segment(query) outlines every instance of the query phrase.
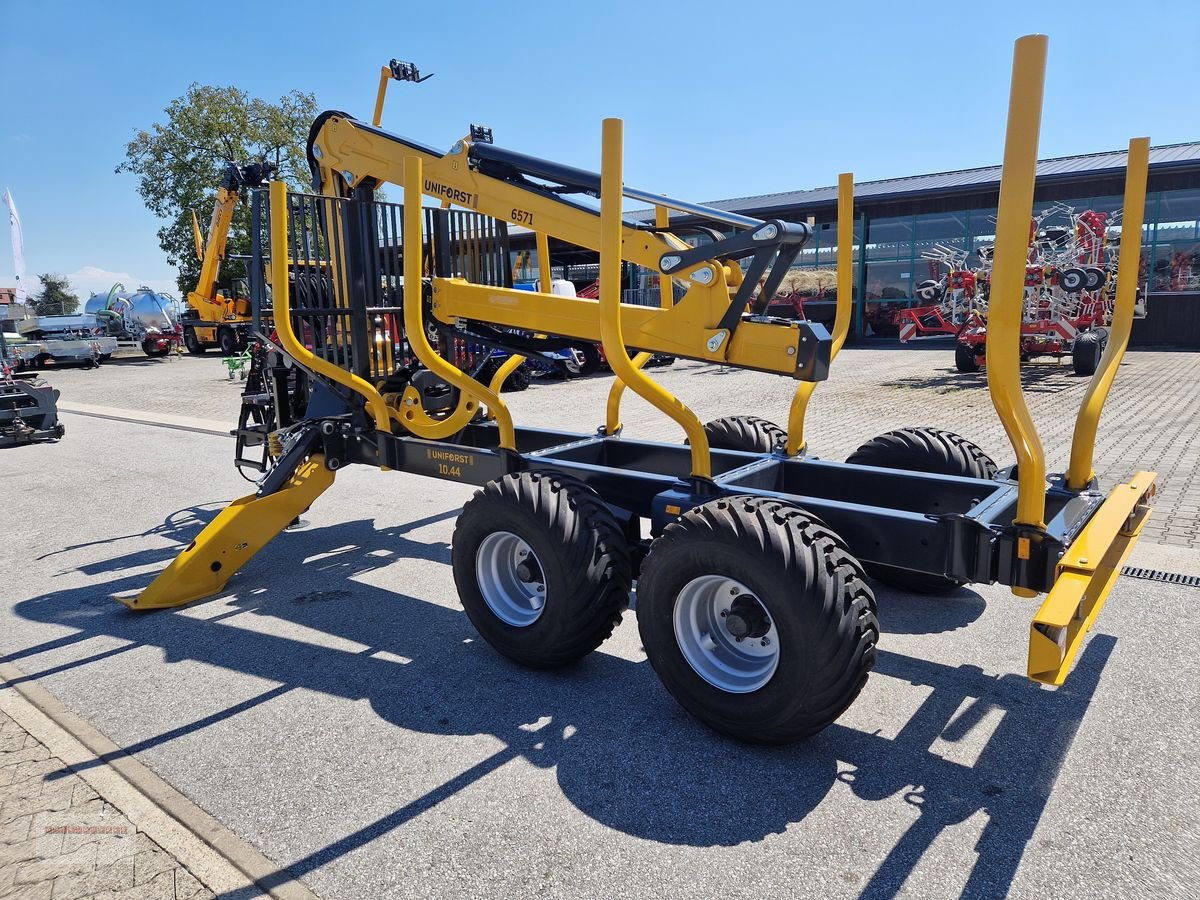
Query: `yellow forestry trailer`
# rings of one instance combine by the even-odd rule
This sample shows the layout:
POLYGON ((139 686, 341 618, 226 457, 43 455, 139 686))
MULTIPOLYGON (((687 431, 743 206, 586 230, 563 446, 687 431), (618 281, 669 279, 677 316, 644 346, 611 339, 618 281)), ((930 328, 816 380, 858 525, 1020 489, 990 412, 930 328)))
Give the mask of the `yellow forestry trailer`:
MULTIPOLYGON (((803 427, 808 402, 846 337, 851 308, 852 178, 839 178, 837 316, 832 336, 817 324, 770 318, 764 311, 810 232, 804 224, 750 218, 633 189, 622 182, 622 121, 605 119, 599 175, 502 149, 479 127, 444 152, 385 131, 378 124, 387 79, 412 80, 413 67, 384 67, 373 123, 330 111, 315 120, 308 145, 316 193, 293 194, 279 181, 259 195, 254 255, 271 272, 277 339, 259 333, 263 348, 239 430, 239 449, 261 447, 257 490, 226 507, 139 596, 123 601, 136 610, 178 606, 217 594, 247 561, 332 485, 339 469, 352 463, 481 486, 458 516, 451 553, 454 581, 470 621, 494 649, 527 667, 561 667, 593 651, 612 633, 636 585, 636 616, 646 654, 667 689, 692 714, 721 733, 751 742, 782 743, 809 736, 833 722, 856 698, 875 661, 879 627, 871 578, 930 592, 968 583, 1003 583, 1022 599, 1045 594, 1028 631, 1028 676, 1061 685, 1148 516, 1156 477, 1145 471, 1103 493, 1091 469, 1098 419, 1128 341, 1139 264, 1137 241, 1122 252, 1112 335, 1077 417, 1066 471, 1050 475, 1019 384, 1021 305, 1047 41, 1036 34, 1017 41, 994 258, 988 373, 990 395, 1014 448, 1016 464, 999 468, 976 445, 947 432, 914 427, 868 440, 845 464, 807 456, 803 427), (601 342, 616 375, 600 427, 591 435, 515 425, 499 389, 523 353, 578 339, 601 342), (746 415, 705 423, 641 369, 654 352, 787 376, 798 381, 785 428, 746 415), (545 262, 548 236, 599 252, 598 300, 507 288, 510 259, 497 238, 509 221, 535 230, 545 262), (620 401, 628 388, 678 423, 688 443, 634 441, 621 434, 620 401), (486 384, 472 378, 439 352, 456 339, 500 347, 514 354, 486 384), (652 309, 619 302, 622 259, 659 272, 662 303, 652 309), (694 249, 670 213, 703 218, 724 231, 694 249), (651 203, 658 212, 652 227, 622 219, 623 200, 651 203), (403 204, 376 202, 374 189, 384 181, 403 187, 403 204), (577 196, 599 196, 599 210, 577 196)), ((1130 141, 1124 208, 1128 233, 1138 233, 1146 183, 1148 140, 1130 141)))

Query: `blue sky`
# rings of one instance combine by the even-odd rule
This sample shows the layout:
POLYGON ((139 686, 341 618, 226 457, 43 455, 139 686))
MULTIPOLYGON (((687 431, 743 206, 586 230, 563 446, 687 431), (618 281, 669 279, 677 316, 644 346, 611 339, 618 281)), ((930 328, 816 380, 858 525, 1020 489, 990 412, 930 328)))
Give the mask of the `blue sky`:
MULTIPOLYGON (((845 169, 864 180, 994 164, 1000 160, 1012 41, 1022 33, 1045 32, 1052 38, 1040 156, 1059 156, 1123 147, 1131 136, 1148 134, 1155 145, 1200 139, 1197 92, 1200 10, 1195 1, 1127 3, 1103 0, 940 3, 640 2, 524 2, 276 4, 0 0, 0 185, 11 188, 23 219, 29 279, 46 270, 67 274, 81 295, 116 280, 169 288, 174 278, 154 235, 159 223, 142 206, 133 177, 113 172, 134 129, 162 119, 162 109, 192 82, 236 86, 271 100, 294 88, 315 92, 319 105, 370 118, 379 65, 396 56, 436 75, 421 86, 392 85, 384 127, 447 148, 473 122, 490 125, 499 145, 587 168, 598 168, 601 118, 625 118, 627 184, 700 201, 832 184, 845 169)), ((13 283, 7 233, 0 236, 0 285, 13 283)))

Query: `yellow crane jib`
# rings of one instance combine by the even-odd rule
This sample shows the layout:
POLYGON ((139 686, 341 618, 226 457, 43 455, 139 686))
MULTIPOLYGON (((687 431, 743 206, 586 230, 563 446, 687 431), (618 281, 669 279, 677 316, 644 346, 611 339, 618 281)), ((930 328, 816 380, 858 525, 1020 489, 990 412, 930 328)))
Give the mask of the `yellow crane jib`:
MULTIPOLYGON (((681 237, 650 224, 621 220, 620 258, 685 283, 684 296, 668 308, 621 305, 623 335, 629 348, 786 375, 814 382, 827 378, 832 340, 821 324, 767 317, 766 309, 812 231, 806 224, 761 220, 622 186, 621 196, 729 226, 733 232, 694 249, 681 237), (749 261, 745 277, 741 261, 749 261)), ((327 112, 314 123, 309 152, 317 186, 326 195, 345 196, 385 183, 404 184, 404 158, 413 156, 421 160, 423 195, 543 234, 579 247, 600 252, 599 212, 570 198, 570 194, 600 196, 600 175, 497 147, 486 140, 490 132, 477 126, 446 153, 336 112, 327 112)), ((444 325, 474 322, 599 342, 598 300, 523 291, 451 277, 434 277, 432 314, 444 325)))

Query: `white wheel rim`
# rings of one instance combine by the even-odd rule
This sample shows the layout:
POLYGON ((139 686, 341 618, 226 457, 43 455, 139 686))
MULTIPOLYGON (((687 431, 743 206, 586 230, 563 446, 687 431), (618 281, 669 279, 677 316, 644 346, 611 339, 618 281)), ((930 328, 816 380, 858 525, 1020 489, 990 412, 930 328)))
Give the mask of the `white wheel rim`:
POLYGON ((490 610, 503 622, 514 627, 528 627, 539 619, 544 608, 546 597, 545 575, 540 561, 528 543, 514 533, 498 530, 488 535, 479 546, 476 557, 476 578, 482 596, 490 610))
POLYGON ((703 575, 687 583, 676 597, 673 614, 674 631, 679 648, 692 669, 709 684, 728 693, 750 693, 763 687, 774 676, 780 657, 780 644, 775 624, 765 606, 752 591, 739 581, 721 575, 703 575), (748 634, 744 632, 748 625, 753 626, 748 634))

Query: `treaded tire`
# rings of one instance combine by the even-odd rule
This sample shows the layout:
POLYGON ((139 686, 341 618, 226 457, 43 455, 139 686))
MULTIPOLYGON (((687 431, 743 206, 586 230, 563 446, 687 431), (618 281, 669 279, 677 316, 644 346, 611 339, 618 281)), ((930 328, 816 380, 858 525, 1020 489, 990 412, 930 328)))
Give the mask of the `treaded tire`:
POLYGON ((451 541, 453 574, 461 602, 475 628, 494 649, 518 663, 533 668, 555 668, 575 662, 597 648, 611 634, 626 607, 632 580, 629 548, 616 519, 594 491, 577 481, 551 473, 523 472, 487 482, 464 506, 451 541), (485 600, 477 578, 476 561, 483 540, 498 530, 515 534, 529 545, 541 566, 546 587, 546 600, 536 621, 521 627, 510 625, 498 616, 485 600))
POLYGON ((1101 289, 1107 281, 1107 273, 1102 269, 1098 267, 1087 267, 1084 269, 1085 275, 1085 290, 1094 291, 1101 289))
POLYGON ((859 447, 845 462, 852 464, 890 468, 929 473, 986 479, 994 478, 998 466, 978 445, 952 432, 926 427, 912 427, 891 431, 876 437, 859 447))
POLYGON ((529 366, 524 362, 507 377, 502 388, 502 392, 517 392, 526 390, 529 386, 531 381, 531 374, 529 366))
POLYGON ((787 435, 785 429, 768 420, 753 415, 736 415, 716 419, 704 425, 704 429, 711 448, 718 449, 764 453, 772 453, 778 444, 786 441, 787 435))
POLYGON ((1087 277, 1083 269, 1075 267, 1070 267, 1059 272, 1059 286, 1067 293, 1077 293, 1085 288, 1087 277))
POLYGON ((232 356, 238 352, 238 346, 239 342, 236 334, 231 328, 221 328, 218 334, 218 344, 220 352, 223 356, 232 356))
POLYGON ((206 354, 207 345, 200 343, 193 331, 186 331, 184 337, 184 344, 185 348, 189 354, 198 356, 206 354))
POLYGON ((962 343, 957 343, 955 349, 955 364, 958 371, 962 373, 971 373, 978 372, 980 368, 974 347, 970 345, 962 343))
POLYGON ((1072 363, 1075 374, 1081 376, 1092 376, 1098 367, 1103 352, 1104 336, 1097 330, 1082 332, 1076 336, 1072 349, 1072 363))
POLYGON ((859 694, 875 661, 879 630, 874 598, 860 567, 838 536, 797 506, 768 498, 737 496, 713 500, 682 515, 655 540, 641 569, 638 588, 638 620, 640 635, 652 666, 671 695, 692 715, 723 735, 751 743, 784 744, 815 734, 836 720, 859 694), (777 632, 780 654, 774 674, 757 690, 737 694, 714 686, 695 670, 681 651, 674 627, 675 606, 684 587, 698 577, 716 574, 737 580, 751 590, 769 614, 777 632))
MULTIPOLYGON (((923 427, 900 429, 883 434, 860 446, 846 461, 853 464, 983 479, 994 478, 998 466, 978 445, 952 432, 923 427)), ((948 593, 962 586, 964 581, 934 574, 918 572, 870 562, 865 568, 872 577, 887 584, 920 594, 948 593)))

